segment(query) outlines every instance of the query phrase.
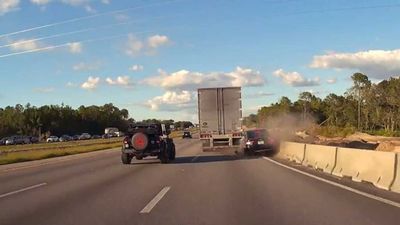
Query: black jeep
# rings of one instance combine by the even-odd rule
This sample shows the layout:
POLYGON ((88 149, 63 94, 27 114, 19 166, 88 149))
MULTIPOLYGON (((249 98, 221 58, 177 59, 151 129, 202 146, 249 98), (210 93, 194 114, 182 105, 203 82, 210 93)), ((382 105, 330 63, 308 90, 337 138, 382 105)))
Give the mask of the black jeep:
POLYGON ((123 164, 130 164, 133 157, 139 160, 149 156, 156 156, 160 159, 161 163, 167 163, 172 160, 174 160, 176 155, 175 146, 172 139, 167 136, 170 134, 170 128, 164 124, 153 124, 135 123, 130 125, 127 134, 124 139, 123 142, 121 159, 123 164))

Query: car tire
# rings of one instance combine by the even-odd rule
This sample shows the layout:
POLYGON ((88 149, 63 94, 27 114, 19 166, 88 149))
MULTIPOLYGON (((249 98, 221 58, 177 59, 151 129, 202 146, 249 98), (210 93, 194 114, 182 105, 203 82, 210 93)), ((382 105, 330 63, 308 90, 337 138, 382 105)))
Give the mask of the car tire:
POLYGON ((168 148, 166 143, 162 143, 164 144, 161 144, 160 149, 160 153, 159 158, 162 164, 165 164, 169 162, 168 148))
POLYGON ((143 156, 136 155, 136 157, 135 155, 136 160, 142 160, 143 158, 143 156))
POLYGON ((168 151, 169 155, 168 153, 169 157, 169 160, 173 161, 173 159, 174 161, 176 157, 176 153, 175 144, 173 143, 171 143, 171 149, 168 151))
POLYGON ((130 157, 129 154, 125 153, 122 153, 121 156, 121 160, 123 164, 130 164, 132 159, 131 155, 130 157))

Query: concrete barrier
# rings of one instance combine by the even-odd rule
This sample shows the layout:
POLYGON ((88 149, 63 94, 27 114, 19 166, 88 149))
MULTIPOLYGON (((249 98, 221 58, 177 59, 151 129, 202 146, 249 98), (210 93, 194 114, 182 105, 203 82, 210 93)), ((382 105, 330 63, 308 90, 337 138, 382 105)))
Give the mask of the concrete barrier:
POLYGON ((334 169, 332 174, 338 176, 347 176, 351 177, 353 181, 367 181, 372 183, 376 186, 384 189, 389 190, 394 180, 395 176, 395 170, 396 154, 391 152, 382 152, 363 150, 357 149, 341 148, 337 148, 337 158, 336 165, 334 169))
POLYGON ((302 163, 304 159, 305 145, 306 144, 300 143, 288 142, 285 142, 281 143, 278 155, 278 157, 291 160, 292 161, 294 161, 298 163, 302 163))
POLYGON ((311 166, 317 169, 321 169, 325 172, 331 174, 336 164, 336 155, 337 147, 325 146, 320 145, 306 144, 305 156, 304 158, 303 165, 307 166, 311 166))
POLYGON ((400 153, 396 153, 396 157, 395 172, 395 177, 392 185, 390 189, 392 191, 400 193, 400 153))

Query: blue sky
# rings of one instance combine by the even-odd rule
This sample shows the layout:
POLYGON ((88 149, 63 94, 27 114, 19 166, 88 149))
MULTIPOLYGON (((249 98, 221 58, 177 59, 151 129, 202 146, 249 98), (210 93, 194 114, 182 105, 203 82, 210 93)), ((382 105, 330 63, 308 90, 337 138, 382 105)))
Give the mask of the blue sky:
POLYGON ((136 0, 0 0, 0 106, 31 103, 32 105, 59 104, 63 103, 75 107, 82 105, 100 105, 111 102, 119 107, 128 109, 134 119, 154 118, 196 121, 196 88, 215 86, 234 86, 239 85, 243 87, 243 102, 245 114, 255 112, 261 105, 268 105, 284 96, 295 100, 301 91, 310 91, 322 98, 329 93, 343 94, 351 85, 350 74, 360 71, 365 73, 375 82, 400 74, 400 58, 399 41, 400 1, 366 0, 269 0, 212 0, 208 1, 182 0, 178 1, 136 0))

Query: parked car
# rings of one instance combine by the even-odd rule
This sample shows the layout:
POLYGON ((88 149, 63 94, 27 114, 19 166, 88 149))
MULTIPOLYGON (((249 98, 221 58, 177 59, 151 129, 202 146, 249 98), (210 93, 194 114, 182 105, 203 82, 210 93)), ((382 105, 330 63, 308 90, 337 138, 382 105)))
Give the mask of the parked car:
POLYGON ((248 130, 244 132, 242 141, 241 146, 243 149, 245 154, 248 155, 252 155, 256 153, 264 153, 272 151, 276 150, 275 149, 275 143, 273 139, 269 136, 267 130, 265 129, 260 128, 256 129, 248 130))
POLYGON ((60 139, 56 136, 51 136, 47 138, 46 142, 50 143, 51 142, 58 142, 59 140, 60 139))
POLYGON ((79 140, 80 135, 74 135, 72 138, 72 140, 77 141, 75 140, 79 140))
POLYGON ((29 138, 31 143, 38 143, 39 142, 39 138, 35 136, 30 136, 27 138, 29 138))
POLYGON ((30 144, 31 142, 29 138, 25 136, 13 136, 11 137, 6 139, 5 144, 8 145, 27 144, 30 144))
POLYGON ((82 133, 79 138, 79 140, 87 140, 91 138, 91 135, 87 133, 82 133))
POLYGON ((6 145, 6 140, 10 137, 5 137, 1 139, 0 140, 0 145, 6 145))
POLYGON ((93 139, 100 139, 102 137, 99 135, 94 135, 90 138, 93 139))
POLYGON ((67 142, 73 140, 73 138, 71 136, 67 135, 62 135, 59 139, 60 142, 67 142))
POLYGON ((192 136, 190 132, 191 131, 184 131, 183 135, 182 136, 183 140, 185 138, 192 138, 192 136))

